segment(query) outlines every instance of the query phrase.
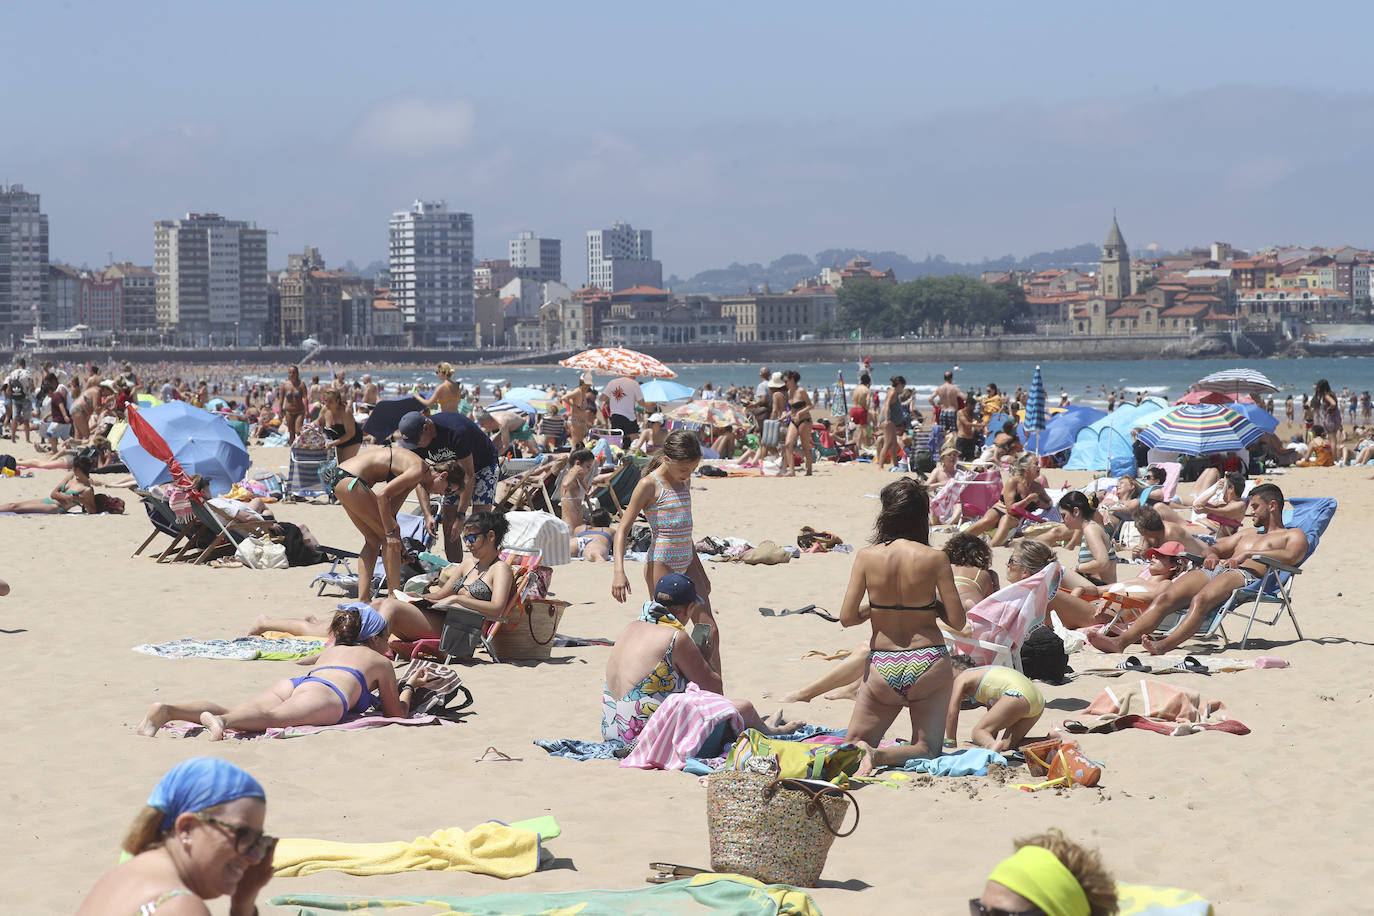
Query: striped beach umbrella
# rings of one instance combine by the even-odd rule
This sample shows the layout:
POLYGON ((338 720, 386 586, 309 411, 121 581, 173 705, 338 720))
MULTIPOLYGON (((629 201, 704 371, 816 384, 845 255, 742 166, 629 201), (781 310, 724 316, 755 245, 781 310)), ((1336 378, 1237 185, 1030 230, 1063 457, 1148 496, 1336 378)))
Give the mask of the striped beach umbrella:
POLYGON ((1047 420, 1046 407, 1046 394, 1040 366, 1036 365, 1032 380, 1025 410, 1024 424, 1027 430, 1045 430, 1047 420))
POLYGON ((1262 436, 1263 430, 1228 405, 1204 404, 1177 406, 1155 420, 1139 432, 1138 440, 1150 448, 1187 455, 1201 455, 1230 452, 1245 449, 1262 436))
POLYGON ((587 350, 559 362, 561 366, 571 368, 589 370, 605 374, 620 375, 632 378, 675 378, 678 374, 655 358, 633 350, 617 347, 602 347, 587 350))
POLYGON ((1262 373, 1249 368, 1237 368, 1212 373, 1199 380, 1193 387, 1198 390, 1216 392, 1227 394, 1248 394, 1252 395, 1274 393, 1278 391, 1278 387, 1262 373))

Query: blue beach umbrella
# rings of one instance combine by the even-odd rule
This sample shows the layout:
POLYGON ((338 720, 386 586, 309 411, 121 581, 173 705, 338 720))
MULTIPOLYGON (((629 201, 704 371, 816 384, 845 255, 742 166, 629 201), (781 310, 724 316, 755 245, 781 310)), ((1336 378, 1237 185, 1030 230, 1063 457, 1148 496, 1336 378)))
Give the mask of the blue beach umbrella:
POLYGON ((663 403, 691 398, 694 394, 696 389, 679 383, 667 380, 655 379, 641 385, 643 400, 650 403, 663 403))
POLYGON ((1226 405, 1244 416, 1263 431, 1271 433, 1275 431, 1279 422, 1277 418, 1266 410, 1254 403, 1238 402, 1226 405))
MULTIPOLYGON (((140 411, 141 416, 165 440, 173 456, 189 475, 199 474, 209 480, 212 496, 226 493, 248 470, 252 461, 238 434, 224 418, 182 401, 172 401, 140 411)), ((121 438, 120 457, 142 489, 171 481, 171 474, 165 462, 146 451, 134 435, 121 438)))
POLYGON ((485 406, 488 413, 494 413, 506 411, 517 411, 525 413, 532 421, 538 414, 538 410, 528 402, 520 399, 505 398, 485 406))

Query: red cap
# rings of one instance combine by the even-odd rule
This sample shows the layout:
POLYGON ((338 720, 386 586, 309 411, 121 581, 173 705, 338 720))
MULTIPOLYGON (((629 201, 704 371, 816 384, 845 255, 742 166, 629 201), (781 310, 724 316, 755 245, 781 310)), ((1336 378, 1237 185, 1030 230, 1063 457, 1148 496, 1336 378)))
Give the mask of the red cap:
POLYGON ((1145 553, 1145 559, 1150 560, 1157 556, 1161 556, 1173 558, 1177 558, 1186 554, 1186 550, 1182 544, 1176 541, 1167 541, 1157 548, 1150 548, 1145 553))

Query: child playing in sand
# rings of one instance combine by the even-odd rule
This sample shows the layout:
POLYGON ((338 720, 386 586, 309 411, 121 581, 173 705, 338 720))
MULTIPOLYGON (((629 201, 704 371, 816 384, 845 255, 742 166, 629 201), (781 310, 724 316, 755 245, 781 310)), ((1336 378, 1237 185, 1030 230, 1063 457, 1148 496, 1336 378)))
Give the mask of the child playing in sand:
POLYGON ((955 747, 961 703, 969 697, 975 705, 986 707, 988 711, 973 728, 970 741, 976 746, 1001 751, 1016 748, 1041 716, 1045 705, 1044 697, 1036 686, 1020 672, 1004 666, 975 667, 972 659, 966 655, 951 656, 956 675, 947 715, 944 746, 955 747))

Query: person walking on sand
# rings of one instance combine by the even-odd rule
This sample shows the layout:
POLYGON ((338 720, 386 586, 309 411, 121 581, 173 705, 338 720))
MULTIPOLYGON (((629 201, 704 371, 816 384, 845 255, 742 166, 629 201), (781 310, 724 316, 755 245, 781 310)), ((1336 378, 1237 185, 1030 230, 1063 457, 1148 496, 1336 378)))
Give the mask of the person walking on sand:
POLYGON ((931 406, 935 408, 938 415, 938 421, 946 439, 955 437, 957 430, 957 415, 963 399, 960 390, 953 382, 954 371, 945 371, 943 378, 943 383, 935 389, 929 400, 931 406))
MULTIPOLYGON (((651 589, 658 580, 669 573, 682 573, 692 580, 700 600, 692 607, 693 622, 715 624, 710 602, 711 586, 694 546, 690 486, 690 478, 700 463, 702 455, 700 442, 684 429, 669 434, 662 448, 650 460, 644 476, 633 492, 630 502, 615 531, 614 544, 614 567, 611 591, 614 599, 623 604, 632 592, 625 570, 625 555, 631 527, 642 511, 649 523, 652 539, 644 565, 646 589, 651 589)), ((712 645, 709 661, 715 671, 720 672, 719 643, 717 639, 712 645)))
POLYGON ((856 430, 856 444, 859 449, 867 448, 872 442, 872 428, 869 408, 872 401, 871 376, 865 372, 860 374, 858 383, 853 390, 849 417, 856 430))

